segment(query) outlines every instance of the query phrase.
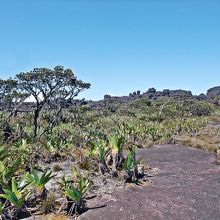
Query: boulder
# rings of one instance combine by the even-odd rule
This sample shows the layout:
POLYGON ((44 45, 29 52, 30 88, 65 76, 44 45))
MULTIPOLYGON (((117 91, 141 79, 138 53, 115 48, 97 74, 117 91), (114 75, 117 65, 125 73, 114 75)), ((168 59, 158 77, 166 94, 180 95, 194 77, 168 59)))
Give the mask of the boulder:
POLYGON ((220 86, 218 86, 216 87, 210 88, 207 92, 207 96, 210 98, 215 97, 219 97, 220 99, 220 86))
POLYGON ((155 219, 159 220, 170 219, 175 220, 220 219, 220 166, 215 164, 217 158, 213 154, 189 147, 174 145, 161 145, 151 149, 142 149, 138 151, 137 156, 151 166, 152 170, 149 174, 149 182, 144 186, 131 186, 124 189, 118 189, 112 194, 104 194, 88 201, 88 211, 78 217, 81 220, 117 220, 115 219, 125 220, 129 219, 136 220, 142 219, 149 220, 155 219))

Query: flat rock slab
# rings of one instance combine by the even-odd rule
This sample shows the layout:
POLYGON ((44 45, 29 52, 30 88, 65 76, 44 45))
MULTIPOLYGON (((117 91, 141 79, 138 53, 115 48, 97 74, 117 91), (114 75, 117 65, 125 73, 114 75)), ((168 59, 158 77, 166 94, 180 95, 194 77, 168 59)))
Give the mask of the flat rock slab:
POLYGON ((153 168, 153 176, 149 178, 149 183, 145 186, 130 186, 123 190, 118 188, 113 194, 99 196, 87 202, 90 209, 79 217, 80 220, 133 220, 137 219, 152 220, 185 220, 189 219, 202 220, 216 220, 220 219, 220 166, 215 164, 216 157, 210 153, 188 147, 173 145, 162 145, 149 149, 142 149, 138 151, 138 157, 145 161, 149 165, 153 168))

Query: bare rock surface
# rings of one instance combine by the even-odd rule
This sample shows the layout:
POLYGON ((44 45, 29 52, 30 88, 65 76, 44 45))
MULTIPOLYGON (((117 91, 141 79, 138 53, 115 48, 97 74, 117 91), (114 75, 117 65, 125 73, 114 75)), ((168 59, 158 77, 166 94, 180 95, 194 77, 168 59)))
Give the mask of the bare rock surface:
POLYGON ((138 151, 138 157, 145 161, 149 165, 153 168, 149 178, 149 182, 144 186, 129 186, 125 189, 115 189, 114 193, 110 194, 104 194, 88 201, 89 210, 79 217, 80 220, 133 220, 137 219, 154 220, 170 219, 181 220, 193 219, 198 220, 215 220, 220 219, 220 166, 215 164, 216 156, 210 153, 187 147, 175 145, 161 145, 150 149, 142 149, 138 151))

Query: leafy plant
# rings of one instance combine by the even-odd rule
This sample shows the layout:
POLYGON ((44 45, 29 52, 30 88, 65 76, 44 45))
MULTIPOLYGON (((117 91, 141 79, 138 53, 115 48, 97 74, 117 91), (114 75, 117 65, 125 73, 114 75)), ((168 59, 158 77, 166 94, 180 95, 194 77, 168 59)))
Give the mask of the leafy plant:
POLYGON ((90 142, 90 153, 91 151, 90 155, 94 155, 98 160, 98 164, 100 173, 102 173, 104 175, 108 169, 106 162, 106 159, 105 158, 107 154, 109 149, 107 148, 106 143, 104 140, 100 140, 97 142, 90 142))
POLYGON ((27 159, 32 152, 32 150, 31 146, 28 142, 27 139, 22 139, 13 145, 15 145, 15 146, 18 150, 19 155, 21 155, 21 156, 25 162, 26 160, 27 162, 27 159))
POLYGON ((0 164, 8 155, 7 151, 5 147, 0 147, 0 164))
POLYGON ((65 191, 65 189, 69 188, 71 184, 73 181, 72 179, 64 174, 61 179, 60 184, 62 190, 65 191))
POLYGON ((126 182, 134 182, 138 180, 140 176, 138 168, 138 166, 140 163, 140 161, 138 160, 136 160, 136 154, 135 150, 136 151, 134 147, 129 151, 127 153, 126 158, 124 162, 124 170, 126 171, 125 178, 126 182))
POLYGON ((39 175, 35 169, 33 169, 32 173, 27 175, 27 179, 31 185, 32 184, 39 192, 42 192, 44 190, 46 183, 50 181, 50 180, 56 176, 57 175, 52 175, 52 171, 48 171, 48 169, 45 170, 41 176, 39 176, 39 175))
POLYGON ((111 136, 110 141, 111 150, 112 156, 112 160, 113 162, 112 167, 113 173, 116 172, 117 169, 122 165, 123 159, 123 146, 125 141, 124 137, 119 137, 118 139, 118 137, 114 135, 115 136, 111 136))
POLYGON ((85 195, 88 190, 89 186, 90 186, 91 182, 88 176, 84 174, 84 175, 80 173, 76 167, 73 167, 72 171, 73 177, 71 181, 71 179, 64 176, 63 176, 61 185, 63 186, 64 193, 67 197, 68 199, 74 203, 74 206, 71 206, 70 211, 70 212, 74 209, 76 214, 79 210, 83 208, 82 206, 84 198, 85 195))
POLYGON ((135 150, 133 147, 132 150, 127 152, 127 153, 124 163, 124 169, 128 172, 132 170, 136 164, 135 155, 135 150))
POLYGON ((4 208, 4 203, 3 205, 0 201, 0 216, 3 212, 4 208))
POLYGON ((4 188, 3 189, 3 190, 5 194, 0 194, 0 198, 1 197, 9 201, 10 202, 18 209, 23 205, 29 193, 26 190, 29 184, 27 183, 26 182, 26 176, 23 176, 19 182, 16 182, 16 181, 15 177, 12 177, 12 184, 10 189, 4 188))
POLYGON ((11 178, 20 167, 21 163, 21 159, 19 158, 14 161, 10 161, 11 163, 10 165, 8 162, 0 161, 0 184, 5 185, 3 186, 7 185, 11 178))
POLYGON ((66 141, 63 140, 58 137, 53 134, 52 133, 49 137, 49 139, 46 144, 45 147, 48 151, 48 152, 53 154, 57 153, 63 149, 66 144, 66 141))

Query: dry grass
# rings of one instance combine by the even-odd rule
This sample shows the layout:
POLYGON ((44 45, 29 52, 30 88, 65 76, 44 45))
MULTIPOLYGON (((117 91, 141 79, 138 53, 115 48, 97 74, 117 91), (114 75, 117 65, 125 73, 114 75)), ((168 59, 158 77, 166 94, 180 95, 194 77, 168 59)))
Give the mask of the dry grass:
POLYGON ((185 145, 200 149, 207 150, 216 153, 218 149, 220 146, 220 115, 218 114, 211 116, 210 121, 210 122, 207 126, 202 129, 197 133, 195 135, 191 136, 184 135, 177 138, 177 142, 182 144, 185 145))
POLYGON ((196 148, 210 151, 215 153, 216 151, 217 146, 216 145, 212 143, 211 144, 209 140, 204 141, 199 137, 195 137, 183 136, 179 138, 177 142, 187 146, 190 146, 196 148))
MULTIPOLYGON (((42 216, 36 216, 35 219, 38 220, 68 220, 69 218, 67 216, 63 215, 46 215, 42 216)), ((73 217, 72 219, 74 219, 73 217)))

